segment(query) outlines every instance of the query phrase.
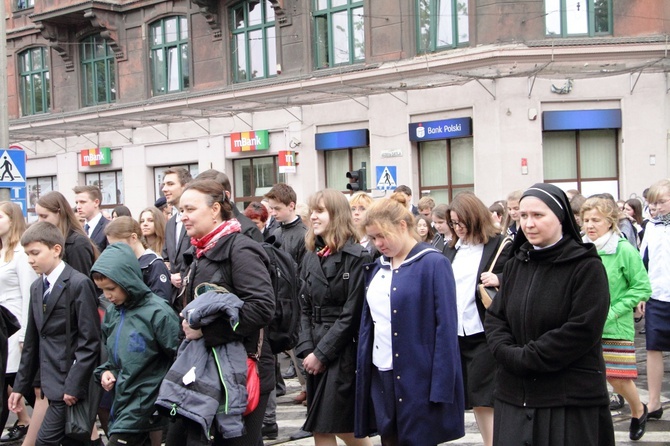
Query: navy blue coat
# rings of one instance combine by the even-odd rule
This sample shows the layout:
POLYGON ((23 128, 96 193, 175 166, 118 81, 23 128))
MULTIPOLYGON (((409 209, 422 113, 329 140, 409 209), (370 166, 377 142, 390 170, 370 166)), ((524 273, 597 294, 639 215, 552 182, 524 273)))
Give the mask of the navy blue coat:
MULTIPOLYGON (((420 445, 437 444, 464 436, 464 395, 457 332, 457 315, 456 292, 452 269, 447 259, 439 252, 425 243, 419 243, 410 252, 401 266, 394 271, 391 289, 393 368, 395 388, 399 443, 405 445, 420 445)), ((360 330, 357 363, 355 435, 359 437, 373 434, 376 430, 370 395, 374 326, 366 299, 364 305, 360 330)), ((368 285, 379 269, 391 270, 389 258, 381 256, 375 263, 366 266, 366 281, 368 285)))

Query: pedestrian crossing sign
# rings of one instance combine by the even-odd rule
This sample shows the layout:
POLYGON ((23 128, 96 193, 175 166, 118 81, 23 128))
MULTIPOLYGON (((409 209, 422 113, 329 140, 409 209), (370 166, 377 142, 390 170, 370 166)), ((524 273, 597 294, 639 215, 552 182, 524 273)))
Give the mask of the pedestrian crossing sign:
POLYGON ((0 159, 0 186, 5 187, 17 186, 17 183, 25 184, 25 152, 22 150, 1 150, 0 159))
POLYGON ((396 189, 397 185, 397 173, 396 166, 376 166, 377 183, 376 190, 392 190, 396 189))

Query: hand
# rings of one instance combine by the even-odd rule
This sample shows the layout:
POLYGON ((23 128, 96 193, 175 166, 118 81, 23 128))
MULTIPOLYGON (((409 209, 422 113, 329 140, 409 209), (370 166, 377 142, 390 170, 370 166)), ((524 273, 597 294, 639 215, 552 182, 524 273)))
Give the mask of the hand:
POLYGON ((16 392, 12 392, 8 399, 8 406, 11 411, 15 413, 19 413, 24 409, 23 398, 21 394, 16 392))
POLYGON ((108 371, 103 372, 101 379, 101 386, 102 386, 104 390, 108 391, 108 392, 112 390, 115 384, 116 380, 116 379, 112 372, 108 371))
POLYGON ((63 399, 67 406, 71 406, 77 403, 78 399, 76 397, 66 394, 64 394, 63 399))
POLYGON ((181 274, 179 273, 173 273, 170 278, 172 285, 176 287, 177 288, 181 288, 182 282, 181 274))
POLYGON ((326 368, 324 364, 311 352, 303 361, 303 366, 306 372, 306 373, 316 375, 324 372, 326 368))
POLYGON ((483 272, 480 277, 481 283, 486 287, 498 287, 500 284, 499 280, 496 274, 489 272, 483 272))
POLYGON ((646 307, 646 302, 640 302, 637 307, 637 312, 642 313, 640 314, 645 315, 646 307))
POLYGON ((185 334, 186 339, 191 340, 195 340, 200 339, 203 335, 202 331, 201 329, 197 329, 197 330, 190 327, 186 321, 187 320, 183 320, 182 323, 182 327, 185 334))

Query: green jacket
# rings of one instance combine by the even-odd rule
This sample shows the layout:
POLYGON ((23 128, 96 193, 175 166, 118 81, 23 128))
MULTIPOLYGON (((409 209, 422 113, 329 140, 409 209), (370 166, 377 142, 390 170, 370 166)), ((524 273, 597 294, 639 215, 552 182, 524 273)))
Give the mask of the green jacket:
POLYGON ((607 273, 610 292, 610 307, 604 329, 603 338, 610 339, 634 341, 635 333, 633 312, 638 303, 648 300, 651 295, 651 287, 647 273, 639 253, 627 240, 614 235, 598 252, 606 269, 607 273))
POLYGON ((154 405, 162 380, 169 369, 176 354, 180 328, 177 316, 166 301, 152 293, 144 283, 138 261, 130 247, 122 242, 107 246, 91 269, 92 275, 97 272, 112 280, 125 291, 127 298, 123 304, 107 309, 102 326, 102 340, 108 354, 108 360, 96 369, 95 374, 99 382, 104 371, 109 370, 115 375, 116 381, 113 391, 114 399, 111 410, 109 433, 132 433, 158 430, 166 421, 157 422, 151 418, 155 410, 154 405))

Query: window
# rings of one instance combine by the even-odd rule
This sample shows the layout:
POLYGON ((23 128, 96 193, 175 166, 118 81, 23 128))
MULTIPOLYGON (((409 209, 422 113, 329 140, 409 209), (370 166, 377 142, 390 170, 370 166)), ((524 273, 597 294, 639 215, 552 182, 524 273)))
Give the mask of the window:
POLYGON ((234 200, 236 204, 241 211, 245 209, 251 201, 261 201, 266 193, 278 182, 285 182, 285 174, 280 174, 278 170, 278 161, 277 156, 261 157, 238 159, 233 160, 234 180, 234 200))
POLYGON ((331 150, 324 151, 325 157, 326 179, 326 187, 349 193, 346 187, 349 181, 346 175, 347 172, 360 169, 365 162, 366 170, 366 181, 368 189, 372 189, 372 184, 371 180, 372 174, 372 167, 370 161, 370 149, 367 147, 351 149, 331 150))
POLYGON ((155 199, 164 196, 162 191, 163 183, 163 177, 164 171, 170 168, 183 168, 188 169, 194 179, 198 175, 199 171, 199 166, 196 162, 195 164, 179 165, 167 166, 155 167, 154 170, 155 197, 155 199))
POLYGON ((275 22, 274 10, 266 0, 247 0, 236 5, 230 9, 232 37, 231 47, 234 64, 234 78, 237 83, 276 75, 276 55, 275 22))
POLYGON ((419 53, 427 53, 446 48, 452 48, 468 42, 469 38, 468 7, 468 0, 417 0, 417 39, 417 49, 419 53))
POLYGON ((113 102, 116 100, 116 71, 114 54, 106 40, 99 35, 96 35, 85 38, 81 43, 82 83, 82 92, 84 105, 88 106, 113 102))
POLYGON ((19 72, 20 90, 22 113, 24 116, 47 112, 50 108, 50 80, 47 56, 47 51, 44 47, 40 47, 27 50, 19 54, 19 72))
POLYGON ((32 8, 34 7, 34 0, 17 0, 16 3, 16 9, 18 10, 22 10, 32 8))
POLYGON ((457 193, 468 191, 474 192, 474 170, 473 137, 419 142, 420 192, 421 196, 429 195, 438 203, 449 203, 457 193))
POLYGON ((546 34, 549 36, 558 36, 562 37, 571 36, 583 36, 606 35, 611 34, 612 30, 612 0, 545 0, 545 12, 546 34))
POLYGON ((613 129, 597 130, 555 131, 543 133, 543 150, 544 182, 557 184, 563 189, 578 189, 585 196, 607 192, 618 198, 617 137, 617 131, 613 129))
POLYGON ((52 191, 58 190, 58 181, 57 176, 49 176, 45 177, 26 178, 26 184, 28 195, 28 211, 34 210, 35 204, 42 195, 52 191))
POLYGON ((123 177, 122 171, 105 171, 107 172, 91 173, 87 173, 85 176, 86 185, 93 185, 99 187, 102 193, 102 200, 101 207, 106 208, 112 208, 118 205, 123 204, 124 200, 123 177))
POLYGON ((314 0, 314 10, 313 15, 315 22, 315 64, 317 68, 323 68, 363 61, 365 57, 364 48, 364 18, 363 1, 347 0, 314 0))
POLYGON ((186 17, 175 16, 160 20, 150 26, 151 51, 150 56, 153 94, 157 95, 180 91, 190 87, 189 64, 188 31, 188 22, 186 17))

